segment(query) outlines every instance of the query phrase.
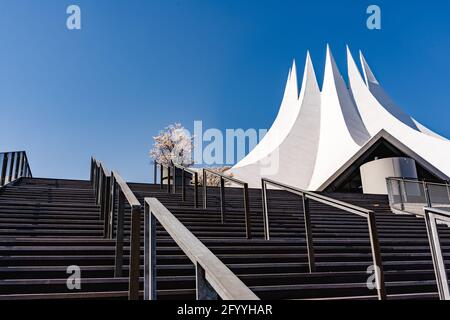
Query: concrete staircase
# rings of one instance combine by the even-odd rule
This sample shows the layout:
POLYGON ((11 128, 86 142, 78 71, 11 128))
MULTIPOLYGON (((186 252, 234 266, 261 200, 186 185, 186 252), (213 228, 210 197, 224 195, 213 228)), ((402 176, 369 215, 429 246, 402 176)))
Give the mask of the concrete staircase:
MULTIPOLYGON (((209 192, 209 209, 193 209, 193 190, 187 189, 187 202, 181 203, 181 194, 169 194, 158 185, 129 183, 130 187, 143 204, 143 197, 156 197, 261 299, 376 299, 376 290, 369 290, 366 283, 371 275, 366 272, 372 264, 367 224, 363 218, 311 201, 312 220, 317 272, 309 274, 301 200, 297 196, 279 191, 269 191, 271 240, 264 240, 260 190, 250 190, 250 207, 252 215, 253 240, 246 240, 241 189, 226 188, 226 224, 221 224, 219 204, 219 191, 212 188, 209 192)), ((23 178, 14 185, 8 186, 0 196, 0 299, 126 299, 128 287, 128 241, 130 226, 129 208, 126 209, 124 277, 114 278, 114 262, 115 240, 103 239, 103 223, 100 219, 100 208, 95 203, 94 191, 89 181, 23 178), (76 265, 81 268, 81 290, 70 291, 66 286, 67 266, 76 265)), ((390 212, 387 197, 346 194, 330 194, 329 196, 373 210, 377 213, 377 222, 389 299, 437 299, 437 288, 424 221, 416 217, 395 215, 390 212)), ((165 231, 158 225, 157 239, 158 299, 195 299, 195 268, 165 231)), ((445 254, 450 253, 450 230, 445 226, 440 226, 442 245, 445 254)))

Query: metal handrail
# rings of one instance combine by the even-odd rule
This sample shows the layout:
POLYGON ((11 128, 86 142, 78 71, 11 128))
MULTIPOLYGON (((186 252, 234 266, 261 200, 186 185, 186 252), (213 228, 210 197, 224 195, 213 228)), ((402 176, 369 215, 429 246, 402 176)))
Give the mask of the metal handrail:
POLYGON ((149 300, 157 300, 156 237, 156 222, 159 222, 195 266, 196 270, 196 296, 198 300, 213 300, 219 297, 225 300, 260 300, 257 296, 220 260, 196 237, 165 207, 155 198, 145 198, 144 203, 145 230, 144 237, 144 299, 149 300))
MULTIPOLYGON (((448 199, 450 202, 450 186, 449 182, 443 183, 438 183, 415 179, 407 178, 390 177, 385 179, 386 180, 390 205, 392 210, 395 210, 394 206, 394 202, 393 198, 394 196, 392 188, 392 181, 396 181, 400 183, 398 184, 401 210, 403 212, 413 214, 410 212, 405 211, 405 203, 407 203, 407 194, 406 190, 405 183, 413 183, 418 185, 422 185, 426 204, 430 207, 433 207, 430 192, 429 186, 434 186, 445 187, 447 191, 448 199)), ((422 212, 414 212, 414 214, 422 215, 422 212)))
MULTIPOLYGON (((118 193, 117 226, 116 231, 115 271, 115 277, 122 277, 123 259, 124 217, 125 216, 124 211, 125 200, 131 208, 131 222, 129 276, 129 291, 131 301, 139 298, 139 284, 140 262, 140 235, 141 213, 141 205, 137 198, 117 171, 112 171, 112 191, 111 195, 113 204, 115 200, 116 189, 118 193)), ((107 220, 111 222, 109 227, 111 239, 113 235, 114 209, 113 206, 107 220)))
POLYGON ((110 177, 110 173, 108 169, 104 165, 101 161, 99 161, 92 157, 91 160, 91 180, 93 184, 94 189, 96 198, 96 203, 101 206, 100 219, 103 220, 105 216, 105 212, 106 208, 104 207, 107 193, 105 189, 110 183, 109 181, 110 177))
POLYGON ((194 208, 198 208, 198 186, 199 182, 198 177, 198 172, 196 171, 174 163, 173 166, 173 185, 174 195, 176 192, 176 188, 177 184, 176 178, 177 180, 176 171, 177 167, 178 169, 182 170, 182 183, 181 181, 182 189, 182 202, 184 202, 186 197, 185 178, 185 174, 186 172, 191 174, 194 180, 194 208))
POLYGON ((417 178, 405 178, 393 177, 389 177, 385 179, 388 180, 390 180, 403 182, 418 183, 425 183, 429 185, 446 186, 448 187, 449 185, 449 181, 442 180, 442 182, 437 182, 431 181, 421 180, 417 178))
POLYGON ((373 261, 375 268, 375 278, 377 286, 378 298, 382 300, 386 299, 386 292, 383 267, 375 215, 373 211, 363 208, 341 201, 281 183, 270 179, 261 178, 262 188, 262 196, 264 228, 264 232, 266 240, 270 240, 270 232, 268 207, 267 186, 270 185, 297 195, 302 196, 305 228, 307 249, 308 253, 308 259, 310 274, 316 271, 312 228, 311 221, 311 216, 309 208, 309 200, 311 200, 340 209, 347 212, 352 213, 367 219, 373 261))
POLYGON ((221 177, 227 180, 236 184, 243 185, 247 183, 245 182, 232 177, 228 176, 225 175, 214 171, 210 169, 204 168, 202 170, 207 172, 207 173, 221 177))
POLYGON ((414 216, 419 216, 424 218, 432 259, 439 296, 440 300, 450 300, 450 292, 444 259, 440 241, 439 231, 437 227, 437 220, 449 224, 450 224, 450 212, 439 209, 433 208, 433 206, 430 194, 429 185, 437 185, 442 187, 446 186, 450 201, 450 191, 448 183, 444 184, 435 183, 424 181, 414 180, 402 178, 387 178, 388 187, 390 199, 391 199, 392 187, 390 184, 391 181, 397 181, 402 182, 399 186, 399 190, 401 202, 401 207, 403 212, 410 213, 404 210, 405 206, 404 205, 403 193, 405 192, 405 182, 414 183, 423 185, 423 189, 425 198, 426 205, 423 209, 423 211, 414 212, 414 216))
POLYGON ((164 188, 163 187, 163 180, 168 180, 167 189, 168 193, 171 193, 172 189, 173 195, 177 193, 177 183, 176 168, 182 171, 181 193, 182 195, 182 202, 186 202, 186 192, 185 179, 186 173, 191 174, 194 181, 193 183, 194 189, 194 208, 198 208, 198 184, 199 186, 198 172, 195 170, 174 163, 170 166, 165 165, 158 163, 155 160, 154 165, 154 183, 157 184, 157 167, 160 166, 160 189, 164 188), (163 175, 163 168, 167 169, 168 176, 164 178, 163 175), (173 182, 173 188, 171 189, 171 178, 172 178, 173 182), (170 175, 173 170, 173 176, 170 175))
POLYGON ((125 201, 131 208, 131 223, 130 246, 129 273, 129 287, 128 296, 130 300, 135 300, 139 299, 140 251, 140 233, 141 211, 141 204, 119 173, 115 171, 109 172, 101 162, 93 158, 91 160, 91 178, 96 194, 97 203, 101 208, 101 214, 100 219, 104 221, 104 237, 110 239, 116 238, 114 277, 122 277, 123 261, 124 233, 125 207, 125 201), (115 210, 116 198, 117 200, 117 216, 115 210), (116 219, 116 230, 114 230, 114 222, 116 219))
POLYGON ((27 155, 25 151, 16 151, 12 152, 0 152, 3 159, 2 160, 0 172, 0 189, 7 185, 17 182, 18 179, 26 177, 33 177, 30 167, 27 155))
POLYGON ((222 223, 225 223, 226 219, 225 212, 225 180, 232 182, 239 185, 243 186, 243 195, 244 207, 245 221, 246 235, 247 239, 252 239, 251 222, 251 216, 250 211, 249 200, 248 183, 213 171, 209 169, 203 168, 203 201, 204 209, 208 208, 207 207, 207 193, 208 195, 207 187, 207 174, 215 175, 220 178, 220 197, 221 219, 222 223))
POLYGON ((424 207, 424 217, 426 225, 427 233, 429 241, 435 273, 439 296, 441 300, 450 300, 450 293, 447 276, 445 263, 442 251, 440 240, 439 232, 437 226, 437 221, 442 221, 450 224, 450 212, 429 207, 424 207))

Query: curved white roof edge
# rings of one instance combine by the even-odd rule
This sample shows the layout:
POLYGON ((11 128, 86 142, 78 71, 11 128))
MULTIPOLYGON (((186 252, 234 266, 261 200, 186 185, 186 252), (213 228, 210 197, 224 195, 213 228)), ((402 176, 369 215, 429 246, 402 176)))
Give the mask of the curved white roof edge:
POLYGON ((293 122, 281 135, 279 130, 272 127, 256 148, 245 158, 230 170, 234 176, 248 182, 251 187, 260 187, 261 177, 276 178, 303 188, 308 188, 315 164, 320 130, 320 92, 310 55, 307 53, 300 96, 296 98, 295 107, 281 109, 277 119, 281 123, 293 122), (298 165, 291 165, 296 161, 298 165), (301 162, 296 159, 302 158, 301 162), (269 136, 270 140, 265 138, 269 136))
POLYGON ((411 118, 419 130, 420 131, 423 133, 433 137, 440 138, 440 139, 448 141, 448 139, 440 135, 429 129, 413 118, 411 118))
POLYGON ((243 159, 234 167, 238 168, 256 162, 266 157, 279 146, 280 142, 288 135, 294 125, 300 111, 298 103, 298 87, 296 65, 294 60, 292 67, 289 72, 288 80, 287 81, 283 98, 278 114, 271 128, 256 147, 243 159))
MULTIPOLYGON (((381 86, 379 82, 376 78, 362 52, 360 51, 359 53, 366 84, 372 94, 385 109, 400 121, 414 129, 431 136, 440 138, 446 140, 447 139, 427 128, 402 110, 389 96, 384 90, 381 86)), ((349 49, 347 46, 347 51, 349 56, 349 60, 353 60, 349 49)))
POLYGON ((450 177, 450 141, 429 130, 399 108, 384 91, 361 53, 360 58, 364 75, 364 80, 347 46, 349 84, 348 88, 339 71, 328 45, 323 86, 321 92, 318 85, 309 52, 307 54, 302 86, 299 98, 298 95, 295 62, 289 76, 280 110, 273 126, 254 150, 230 170, 237 178, 248 182, 251 187, 259 187, 261 177, 266 177, 305 189, 314 190, 323 189, 325 184, 376 137, 382 132, 387 134, 406 150, 414 150, 413 154, 435 171, 450 177))

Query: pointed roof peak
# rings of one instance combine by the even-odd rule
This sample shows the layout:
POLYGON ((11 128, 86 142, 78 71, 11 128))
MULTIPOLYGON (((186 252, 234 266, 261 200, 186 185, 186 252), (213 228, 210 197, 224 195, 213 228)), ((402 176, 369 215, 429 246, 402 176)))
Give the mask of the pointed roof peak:
POLYGON ((290 79, 292 78, 296 78, 294 79, 293 79, 296 83, 297 79, 297 72, 296 61, 294 57, 290 71, 290 79))
POLYGON ((313 69, 313 64, 310 52, 308 49, 306 55, 305 70, 311 68, 313 69))
POLYGON ((315 82, 317 82, 316 78, 313 64, 311 56, 309 51, 307 51, 305 64, 304 73, 309 75, 315 82))
POLYGON ((307 51, 305 65, 304 69, 303 78, 299 100, 302 101, 305 99, 310 99, 311 95, 320 94, 320 89, 317 80, 312 60, 309 51, 307 51))
POLYGON ((294 58, 293 63, 291 69, 291 76, 292 80, 296 82, 297 80, 297 69, 295 60, 294 58))
POLYGON ((348 45, 346 46, 347 50, 347 61, 349 67, 350 63, 353 63, 356 67, 356 64, 350 49, 348 45))
POLYGON ((362 50, 359 50, 359 55, 361 60, 364 61, 365 61, 365 58, 363 54, 362 50))
POLYGON ((356 64, 350 49, 347 45, 347 68, 349 81, 350 87, 353 87, 356 83, 356 81, 360 81, 364 84, 364 80, 363 80, 357 64, 356 64))
POLYGON ((330 46, 327 43, 327 50, 326 61, 326 65, 329 64, 331 65, 333 72, 334 73, 336 73, 340 75, 340 72, 335 60, 330 46))
POLYGON ((306 58, 307 60, 311 60, 311 55, 309 50, 307 50, 306 54, 306 58))
POLYGON ((348 44, 346 44, 346 48, 347 54, 350 54, 351 56, 351 52, 350 48, 348 44))
POLYGON ((364 74, 365 80, 367 85, 372 84, 380 85, 379 84, 379 83, 368 64, 361 50, 359 51, 360 55, 360 59, 362 67, 364 74))
POLYGON ((333 56, 330 46, 327 43, 327 52, 325 68, 325 73, 332 71, 331 72, 332 74, 334 79, 336 80, 337 78, 335 77, 342 78, 341 74, 333 56))
POLYGON ((330 57, 332 58, 333 57, 330 45, 327 43, 326 48, 326 52, 327 58, 330 57))
POLYGON ((284 96, 283 100, 288 98, 288 97, 292 98, 293 96, 298 97, 298 90, 297 73, 295 59, 294 60, 292 65, 290 69, 289 67, 289 72, 285 87, 284 96))

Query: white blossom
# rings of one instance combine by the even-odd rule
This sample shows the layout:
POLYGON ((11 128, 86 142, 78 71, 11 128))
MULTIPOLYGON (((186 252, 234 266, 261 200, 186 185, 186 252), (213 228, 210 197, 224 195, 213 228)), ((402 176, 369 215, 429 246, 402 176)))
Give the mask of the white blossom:
POLYGON ((190 134, 181 124, 177 123, 169 126, 162 130, 158 136, 153 137, 154 141, 154 145, 150 153, 150 155, 156 162, 166 166, 176 164, 188 167, 193 164, 192 154, 193 148, 193 138, 190 134))

